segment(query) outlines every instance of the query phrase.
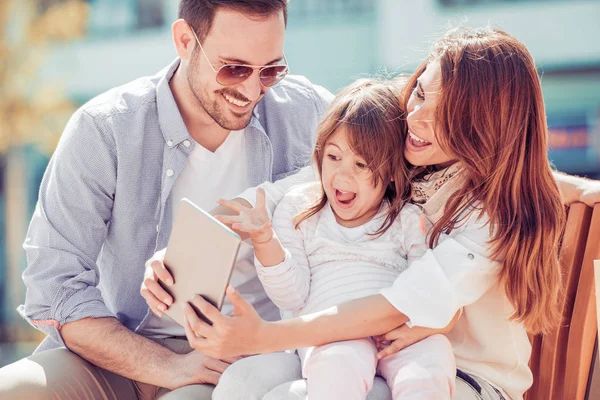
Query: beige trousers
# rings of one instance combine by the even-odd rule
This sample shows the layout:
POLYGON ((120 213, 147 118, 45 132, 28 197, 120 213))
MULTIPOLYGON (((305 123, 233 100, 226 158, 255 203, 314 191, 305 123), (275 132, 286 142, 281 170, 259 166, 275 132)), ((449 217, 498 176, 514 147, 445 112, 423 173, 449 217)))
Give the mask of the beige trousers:
MULTIPOLYGON (((191 385, 171 391, 167 389, 125 378, 98 367, 92 364, 64 348, 60 348, 39 353, 18 361, 0 369, 0 400, 47 400, 85 399, 126 400, 130 399, 149 400, 155 399, 166 400, 210 400, 215 386, 207 384, 191 385)), ((158 342, 178 354, 184 354, 192 351, 186 339, 167 339, 158 342)))

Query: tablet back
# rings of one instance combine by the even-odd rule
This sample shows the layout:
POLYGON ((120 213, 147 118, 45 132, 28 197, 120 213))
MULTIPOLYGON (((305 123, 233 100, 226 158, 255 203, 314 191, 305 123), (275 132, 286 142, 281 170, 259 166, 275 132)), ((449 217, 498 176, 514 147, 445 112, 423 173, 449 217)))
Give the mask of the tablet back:
POLYGON ((172 275, 175 283, 170 287, 162 286, 174 297, 174 302, 164 313, 184 327, 184 315, 182 307, 182 302, 188 302, 197 294, 201 295, 208 301, 220 310, 222 306, 226 289, 234 266, 241 241, 240 236, 187 199, 183 199, 180 203, 169 240, 164 260, 165 265, 172 275))

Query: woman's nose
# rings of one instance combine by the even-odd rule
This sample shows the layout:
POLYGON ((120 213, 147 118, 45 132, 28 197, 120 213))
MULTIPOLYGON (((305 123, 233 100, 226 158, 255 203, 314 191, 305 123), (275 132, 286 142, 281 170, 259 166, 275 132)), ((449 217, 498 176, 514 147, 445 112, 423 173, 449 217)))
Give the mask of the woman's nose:
POLYGON ((426 126, 429 122, 429 120, 423 111, 420 107, 421 106, 416 106, 413 110, 408 113, 407 119, 408 123, 413 126, 426 126))

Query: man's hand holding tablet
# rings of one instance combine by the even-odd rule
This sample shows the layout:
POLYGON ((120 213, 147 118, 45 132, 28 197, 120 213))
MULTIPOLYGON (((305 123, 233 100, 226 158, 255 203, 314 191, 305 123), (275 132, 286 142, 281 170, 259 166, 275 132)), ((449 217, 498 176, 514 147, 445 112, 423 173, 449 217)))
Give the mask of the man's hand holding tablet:
POLYGON ((220 310, 241 240, 239 236, 213 217, 184 198, 177 213, 167 248, 156 253, 146 264, 145 278, 141 288, 141 293, 154 313, 161 316, 165 313, 181 325, 185 327, 182 304, 191 301, 196 293, 203 296, 220 310))

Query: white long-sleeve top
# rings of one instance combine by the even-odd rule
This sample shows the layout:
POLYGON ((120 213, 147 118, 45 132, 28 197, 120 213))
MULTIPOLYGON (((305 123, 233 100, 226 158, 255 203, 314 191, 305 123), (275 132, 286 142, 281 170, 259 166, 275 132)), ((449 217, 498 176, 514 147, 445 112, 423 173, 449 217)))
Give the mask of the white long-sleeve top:
MULTIPOLYGON (((441 235, 438 246, 427 251, 422 258, 413 262, 410 268, 398 276, 393 284, 381 290, 381 294, 397 309, 409 318, 409 325, 439 328, 446 326, 462 306, 462 314, 454 328, 447 336, 452 345, 458 368, 470 374, 478 376, 501 388, 513 400, 522 400, 525 391, 532 385, 533 378, 528 362, 531 355, 531 346, 523 324, 508 319, 515 309, 508 299, 504 287, 499 283, 498 274, 501 265, 490 257, 490 229, 485 218, 478 219, 473 216, 447 235, 441 235)), ((271 212, 290 188, 302 182, 314 180, 314 172, 309 166, 297 174, 274 183, 261 184, 267 195, 267 203, 271 212)), ((256 200, 256 187, 243 192, 242 197, 254 205, 256 200)))
POLYGON ((407 205, 386 232, 379 236, 370 235, 381 227, 385 219, 385 206, 375 218, 359 227, 347 228, 338 224, 329 204, 295 228, 294 217, 313 206, 318 185, 300 185, 285 195, 274 212, 273 228, 285 249, 286 256, 283 262, 274 266, 265 267, 256 259, 258 276, 271 300, 283 311, 292 311, 294 316, 316 312, 347 301, 379 293, 381 289, 391 286, 399 274, 407 269, 409 262, 422 256, 426 250, 425 237, 419 227, 420 209, 413 205, 407 205))

